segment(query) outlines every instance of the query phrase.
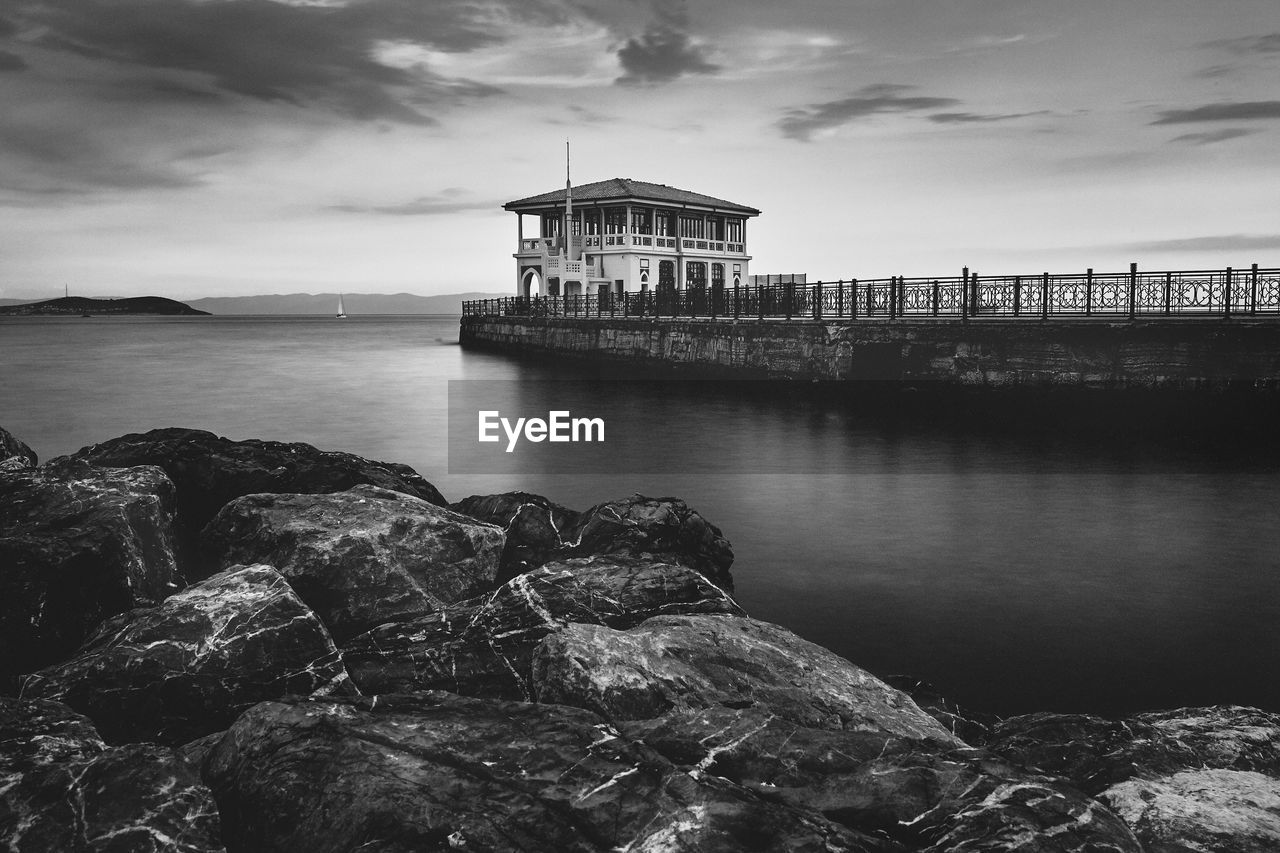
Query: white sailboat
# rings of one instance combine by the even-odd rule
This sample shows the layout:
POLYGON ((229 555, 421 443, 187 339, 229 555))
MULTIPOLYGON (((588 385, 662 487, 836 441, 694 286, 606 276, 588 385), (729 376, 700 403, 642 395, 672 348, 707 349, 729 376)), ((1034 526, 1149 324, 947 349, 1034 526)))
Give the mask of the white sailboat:
POLYGON ((343 303, 343 297, 340 292, 338 302, 338 307, 337 311, 336 318, 346 318, 347 316, 344 310, 343 303))

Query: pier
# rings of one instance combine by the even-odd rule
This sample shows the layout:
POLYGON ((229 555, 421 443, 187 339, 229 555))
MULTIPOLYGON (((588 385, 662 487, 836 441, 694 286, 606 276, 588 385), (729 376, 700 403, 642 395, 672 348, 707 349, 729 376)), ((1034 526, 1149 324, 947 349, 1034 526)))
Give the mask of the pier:
POLYGON ((984 277, 966 270, 954 278, 902 278, 647 291, 635 293, 492 299, 465 303, 460 334, 462 345, 536 357, 582 359, 646 368, 667 367, 700 375, 893 382, 905 386, 1140 388, 1198 390, 1233 388, 1274 393, 1280 384, 1280 269, 1250 266, 1207 271, 1139 271, 1135 264, 1127 272, 984 277))

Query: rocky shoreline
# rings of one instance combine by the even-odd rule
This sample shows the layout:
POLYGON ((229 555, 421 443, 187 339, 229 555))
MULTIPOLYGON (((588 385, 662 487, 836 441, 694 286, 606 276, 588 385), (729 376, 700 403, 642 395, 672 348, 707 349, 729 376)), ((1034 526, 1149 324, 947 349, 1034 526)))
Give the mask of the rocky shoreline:
POLYGON ((408 853, 415 851, 848 851, 890 853, 961 851, 1253 852, 1280 850, 1280 714, 1234 705, 1149 712, 1121 720, 1048 713, 998 719, 967 713, 921 684, 883 680, 782 627, 749 618, 732 597, 732 549, 720 529, 678 499, 631 496, 579 512, 527 493, 475 496, 451 504, 413 469, 295 443, 228 440, 200 430, 164 429, 119 437, 42 464, 23 442, 0 428, 0 847, 15 851, 286 851, 408 853))

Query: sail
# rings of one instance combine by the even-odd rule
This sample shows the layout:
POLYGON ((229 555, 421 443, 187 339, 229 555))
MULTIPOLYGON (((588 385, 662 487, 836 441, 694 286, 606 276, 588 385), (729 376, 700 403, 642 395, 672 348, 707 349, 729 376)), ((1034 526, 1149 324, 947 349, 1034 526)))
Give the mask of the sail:
POLYGON ((345 317, 345 312, 343 304, 343 298, 342 294, 339 294, 337 314, 338 317, 345 317))

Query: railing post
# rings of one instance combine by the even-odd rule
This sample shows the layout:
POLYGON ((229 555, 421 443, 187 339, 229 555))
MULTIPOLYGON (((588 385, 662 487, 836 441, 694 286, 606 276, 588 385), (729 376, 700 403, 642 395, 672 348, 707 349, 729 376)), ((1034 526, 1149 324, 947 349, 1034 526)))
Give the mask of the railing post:
POLYGON ((1093 268, 1088 268, 1086 274, 1086 300, 1085 313, 1087 317, 1092 314, 1093 275, 1093 268))
POLYGON ((869 280, 867 284, 867 306, 866 311, 868 318, 874 315, 874 280, 869 280))
POLYGON ((814 285, 814 319, 819 321, 823 319, 822 307, 823 295, 823 282, 819 281, 814 285))
POLYGON ((1042 320, 1047 320, 1050 313, 1050 299, 1049 284, 1050 276, 1047 271, 1042 274, 1041 297, 1042 301, 1041 316, 1042 320))
POLYGON ((960 298, 961 308, 961 320, 967 322, 969 309, 969 270, 967 266, 962 269, 960 298))
POLYGON ((844 309, 844 292, 843 279, 839 279, 837 285, 837 317, 839 318, 843 317, 844 309))
POLYGON ((1164 291, 1163 295, 1164 301, 1164 313, 1167 315, 1171 313, 1172 278, 1172 272, 1166 272, 1165 276, 1164 291))
POLYGON ((971 313, 974 317, 978 315, 980 307, 979 284, 979 277, 976 271, 970 274, 971 282, 970 293, 972 298, 971 313))
POLYGON ((936 317, 939 313, 940 295, 940 282, 935 279, 932 284, 931 314, 936 317))
POLYGON ((1136 315, 1136 301, 1137 267, 1137 262, 1131 262, 1130 266, 1129 285, 1129 316, 1132 320, 1136 315))
POLYGON ((735 278, 735 283, 733 287, 733 299, 734 303, 733 312, 733 319, 738 320, 740 313, 740 279, 735 278))
POLYGON ((889 316, 891 320, 897 319, 897 276, 891 276, 890 280, 889 299, 889 316))
POLYGON ((791 280, 784 288, 785 316, 788 321, 792 319, 793 312, 794 290, 794 274, 791 274, 791 280))
POLYGON ((758 320, 762 322, 764 318, 764 291, 768 284, 758 284, 755 286, 758 316, 758 320))
POLYGON ((1258 264, 1254 262, 1251 269, 1250 307, 1250 315, 1256 315, 1257 307, 1258 264))
POLYGON ((855 277, 850 284, 850 319, 857 319, 857 309, 858 303, 857 286, 858 282, 855 277))
POLYGON ((1013 303, 1013 316, 1020 316, 1021 276, 1014 276, 1013 303))
POLYGON ((1232 267, 1227 267, 1225 272, 1224 281, 1224 300, 1223 313, 1224 317, 1229 317, 1231 313, 1231 298, 1232 276, 1233 271, 1232 267))

